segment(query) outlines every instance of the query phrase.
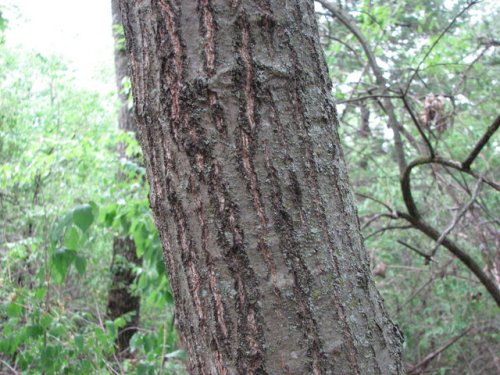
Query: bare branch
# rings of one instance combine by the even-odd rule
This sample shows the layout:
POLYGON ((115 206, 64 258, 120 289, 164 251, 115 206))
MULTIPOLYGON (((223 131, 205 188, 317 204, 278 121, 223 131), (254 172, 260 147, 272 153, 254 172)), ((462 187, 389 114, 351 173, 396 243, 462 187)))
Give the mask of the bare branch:
POLYGON ((471 198, 456 214, 452 221, 449 225, 441 234, 436 242, 434 247, 431 252, 431 256, 435 255, 437 250, 440 246, 445 237, 455 228, 465 213, 466 213, 477 198, 483 181, 481 177, 477 183, 473 191, 471 198))
POLYGON ((416 218, 420 217, 412 194, 411 185, 411 173, 412 169, 420 165, 431 164, 438 164, 450 167, 475 177, 478 179, 481 178, 484 182, 498 191, 500 191, 500 184, 493 181, 486 180, 475 172, 468 169, 464 169, 462 163, 452 160, 439 157, 431 158, 433 157, 424 157, 416 159, 409 164, 405 170, 401 179, 401 189, 404 201, 408 211, 408 213, 416 218))
POLYGON ((335 104, 344 104, 354 102, 363 101, 367 99, 392 98, 395 99, 401 98, 399 96, 391 95, 373 94, 375 95, 368 95, 344 100, 336 101, 335 104))
POLYGON ((489 127, 485 133, 477 143, 469 155, 462 164, 462 168, 465 170, 469 170, 471 165, 483 148, 498 129, 500 125, 500 114, 489 127))
MULTIPOLYGON (((383 75, 383 71, 378 64, 374 53, 370 47, 369 43, 351 15, 330 1, 324 0, 316 0, 319 3, 335 17, 354 35, 361 45, 367 57, 369 65, 375 76, 376 82, 382 92, 382 96, 388 94, 387 82, 383 75)), ((400 174, 402 175, 406 165, 406 163, 403 146, 399 130, 402 127, 396 116, 394 106, 389 98, 383 98, 383 105, 388 116, 389 120, 389 126, 392 130, 394 134, 395 152, 400 174)))
POLYGON ((415 252, 419 255, 425 258, 425 263, 426 265, 430 263, 432 260, 432 256, 431 256, 416 248, 400 240, 397 240, 398 243, 406 247, 415 252))
MULTIPOLYGON (((490 279, 477 262, 456 244, 452 241, 445 237, 442 241, 442 245, 446 248, 466 266, 479 280, 488 291, 488 292, 500 308, 500 290, 494 281, 490 279)), ((419 218, 413 216, 403 212, 398 212, 399 216, 405 219, 412 224, 414 228, 420 231, 432 239, 436 241, 439 239, 440 233, 432 227, 419 218)))
POLYGON ((470 327, 461 333, 450 340, 447 343, 436 350, 430 353, 421 361, 412 367, 407 371, 408 375, 415 374, 420 374, 420 369, 427 366, 428 364, 440 354, 446 350, 460 339, 470 332, 472 328, 470 327))
POLYGON ((429 151, 430 156, 433 157, 435 156, 435 153, 431 144, 428 138, 423 130, 419 120, 417 118, 413 112, 410 105, 409 104, 406 97, 406 93, 402 93, 401 98, 405 107, 417 128, 421 136, 426 144, 429 151))
POLYGON ((399 226, 390 226, 384 227, 373 232, 363 238, 365 240, 378 234, 383 233, 386 231, 392 230, 403 229, 401 230, 410 229, 414 227, 411 225, 401 225, 399 226))

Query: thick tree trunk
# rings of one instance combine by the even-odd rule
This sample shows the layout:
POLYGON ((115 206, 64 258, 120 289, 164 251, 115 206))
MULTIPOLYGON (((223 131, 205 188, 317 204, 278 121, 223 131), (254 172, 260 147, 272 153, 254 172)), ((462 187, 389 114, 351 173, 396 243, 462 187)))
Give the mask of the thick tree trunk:
POLYGON ((195 374, 402 374, 400 333, 387 316, 371 278, 338 136, 336 114, 331 98, 329 78, 320 46, 312 1, 298 0, 217 0, 120 0, 132 72, 132 81, 139 136, 145 153, 150 185, 150 202, 161 237, 175 300, 178 326, 190 359, 190 373, 195 374))
MULTIPOLYGON (((134 240, 129 237, 115 237, 113 241, 113 260, 111 268, 112 280, 108 295, 107 313, 109 318, 113 320, 126 314, 130 314, 127 324, 118 331, 117 346, 119 353, 126 353, 129 347, 130 340, 136 331, 139 322, 140 298, 130 289, 135 279, 134 266, 142 264, 137 256, 134 240)), ((118 93, 120 100, 119 128, 124 131, 135 131, 133 114, 128 107, 128 95, 123 92, 122 81, 128 74, 128 64, 126 52, 121 48, 119 39, 124 36, 115 28, 113 32, 115 43, 115 69, 118 93)), ((121 18, 118 0, 112 0, 112 7, 113 25, 121 25, 121 18)), ((118 158, 126 157, 125 144, 118 144, 118 158)), ((119 172, 118 180, 126 178, 119 172)))

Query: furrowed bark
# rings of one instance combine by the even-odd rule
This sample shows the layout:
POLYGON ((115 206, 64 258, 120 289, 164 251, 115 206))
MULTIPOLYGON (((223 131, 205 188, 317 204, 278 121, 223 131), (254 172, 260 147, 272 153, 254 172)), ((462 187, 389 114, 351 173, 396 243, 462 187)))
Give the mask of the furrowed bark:
POLYGON ((132 82, 139 137, 145 154, 150 186, 150 202, 161 238, 176 304, 177 324, 190 360, 190 374, 403 374, 401 360, 401 336, 398 329, 388 318, 370 275, 368 260, 361 239, 356 212, 338 136, 336 113, 331 98, 329 80, 319 41, 312 1, 296 0, 281 1, 145 0, 120 0, 132 73, 132 82))

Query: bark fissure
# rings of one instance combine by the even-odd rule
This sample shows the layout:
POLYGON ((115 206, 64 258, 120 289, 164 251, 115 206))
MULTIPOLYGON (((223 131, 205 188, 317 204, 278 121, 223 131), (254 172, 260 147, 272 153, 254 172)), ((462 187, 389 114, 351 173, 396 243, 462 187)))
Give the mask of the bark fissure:
POLYGON ((135 105, 151 188, 150 201, 163 244, 176 306, 177 325, 190 359, 191 374, 361 374, 402 373, 399 338, 384 311, 368 271, 335 126, 336 119, 329 95, 326 66, 321 56, 312 5, 302 0, 258 0, 249 2, 209 0, 147 0, 139 2, 122 0, 132 75, 135 105))

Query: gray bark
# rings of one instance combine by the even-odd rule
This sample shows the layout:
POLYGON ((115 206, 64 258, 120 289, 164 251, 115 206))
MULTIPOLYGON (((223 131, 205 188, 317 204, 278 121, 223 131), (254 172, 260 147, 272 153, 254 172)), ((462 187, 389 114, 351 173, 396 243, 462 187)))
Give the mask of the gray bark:
POLYGON ((176 304, 177 324, 190 360, 190 374, 403 374, 401 359, 401 335, 384 310, 382 301, 372 281, 337 131, 337 119, 330 92, 330 83, 319 40, 312 1, 298 0, 253 1, 205 0, 120 0, 132 73, 132 84, 139 137, 144 151, 150 186, 150 202, 161 238, 176 304))

